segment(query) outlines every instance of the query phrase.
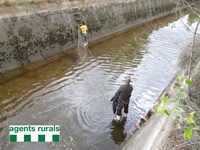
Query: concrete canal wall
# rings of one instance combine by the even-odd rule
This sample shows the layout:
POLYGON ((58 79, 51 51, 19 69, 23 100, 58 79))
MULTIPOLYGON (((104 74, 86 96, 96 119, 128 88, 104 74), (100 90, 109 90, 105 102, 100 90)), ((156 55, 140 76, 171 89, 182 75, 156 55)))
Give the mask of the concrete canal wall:
POLYGON ((89 40, 92 41, 114 33, 120 30, 125 29, 158 17, 168 14, 176 9, 175 5, 168 0, 136 0, 134 1, 130 1, 98 5, 98 6, 93 5, 55 11, 37 12, 38 13, 23 15, 17 14, 10 16, 1 16, 0 21, 0 72, 2 73, 7 71, 48 57, 64 51, 77 45, 77 23, 84 19, 89 29, 89 40))

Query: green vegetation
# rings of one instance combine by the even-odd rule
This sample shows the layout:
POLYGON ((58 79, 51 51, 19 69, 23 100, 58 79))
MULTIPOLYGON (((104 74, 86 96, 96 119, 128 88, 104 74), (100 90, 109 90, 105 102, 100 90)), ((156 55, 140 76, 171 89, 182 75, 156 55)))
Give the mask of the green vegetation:
POLYGON ((192 81, 188 79, 184 80, 184 83, 182 77, 178 76, 176 80, 176 86, 177 86, 175 90, 176 92, 175 97, 172 101, 172 102, 174 106, 171 108, 167 108, 166 105, 167 104, 169 99, 168 96, 163 96, 161 104, 155 109, 157 109, 157 113, 158 115, 162 115, 164 114, 171 117, 172 119, 176 120, 177 124, 178 127, 180 128, 184 126, 183 138, 186 140, 192 140, 194 135, 194 133, 196 130, 197 128, 199 131, 200 127, 200 122, 198 122, 198 118, 197 114, 191 106, 190 103, 189 97, 186 91, 185 92, 184 84, 188 85, 188 86, 192 85, 192 81))
POLYGON ((175 140, 174 141, 178 139, 180 143, 180 141, 185 140, 184 145, 179 143, 176 144, 179 146, 194 146, 198 147, 198 145, 200 134, 199 135, 200 127, 200 126, 199 106, 195 100, 197 97, 197 101, 200 95, 199 91, 194 89, 200 88, 199 79, 198 77, 193 77, 194 84, 191 80, 187 79, 183 79, 180 75, 176 80, 175 94, 176 95, 171 98, 171 103, 174 107, 168 107, 171 105, 168 105, 169 101, 169 97, 165 95, 162 99, 161 104, 157 106, 156 110, 158 115, 166 115, 173 119, 175 123, 175 125, 172 130, 174 131, 172 132, 171 130, 170 136, 176 134, 173 140, 175 140), (187 94, 186 88, 183 86, 186 85, 193 91, 189 93, 194 93, 198 95, 195 99, 189 94, 187 94), (180 136, 181 134, 182 138, 180 140, 180 136))

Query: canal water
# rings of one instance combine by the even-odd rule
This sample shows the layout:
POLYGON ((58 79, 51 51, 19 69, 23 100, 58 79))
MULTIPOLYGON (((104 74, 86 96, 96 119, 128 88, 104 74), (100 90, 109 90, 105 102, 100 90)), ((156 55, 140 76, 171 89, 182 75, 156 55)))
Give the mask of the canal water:
POLYGON ((95 46, 89 47, 89 50, 83 49, 85 55, 79 55, 76 49, 68 51, 59 58, 54 60, 54 58, 46 60, 44 66, 25 73, 6 82, 0 85, 0 150, 33 150, 37 149, 48 150, 101 150, 120 149, 127 139, 127 132, 143 113, 150 108, 173 77, 178 69, 177 61, 181 53, 192 40, 192 33, 189 29, 193 30, 197 22, 192 22, 189 15, 181 16, 172 15, 144 25, 140 27, 105 41, 95 46), (32 125, 37 125, 55 124, 61 126, 61 138, 59 143, 9 143, 8 126, 13 124, 32 125), (125 76, 131 75, 133 81, 132 84, 134 89, 132 94, 127 121, 116 124, 113 120, 114 116, 112 110, 110 99, 122 83, 125 76))

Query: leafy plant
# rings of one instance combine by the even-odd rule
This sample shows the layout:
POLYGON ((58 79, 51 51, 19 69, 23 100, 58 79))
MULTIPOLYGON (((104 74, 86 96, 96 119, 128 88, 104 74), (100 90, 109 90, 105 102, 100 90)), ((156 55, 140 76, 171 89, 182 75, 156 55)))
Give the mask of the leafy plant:
POLYGON ((193 131, 192 127, 187 128, 185 131, 184 129, 184 133, 183 137, 186 141, 186 139, 190 140, 193 139, 193 131))
POLYGON ((188 104, 188 95, 184 87, 184 84, 189 85, 187 86, 192 85, 192 81, 188 79, 185 79, 185 80, 180 76, 179 75, 176 79, 176 86, 177 86, 175 90, 175 98, 170 102, 174 103, 172 108, 168 108, 167 105, 168 102, 169 104, 169 97, 167 96, 162 97, 162 99, 161 104, 156 107, 157 114, 160 115, 164 115, 168 116, 173 119, 178 121, 177 125, 179 129, 180 128, 181 128, 183 124, 187 126, 188 127, 184 130, 183 135, 184 140, 192 140, 194 136, 194 128, 200 128, 200 126, 196 119, 197 118, 197 114, 195 111, 189 112, 187 112, 193 109, 187 109, 191 107, 188 104))

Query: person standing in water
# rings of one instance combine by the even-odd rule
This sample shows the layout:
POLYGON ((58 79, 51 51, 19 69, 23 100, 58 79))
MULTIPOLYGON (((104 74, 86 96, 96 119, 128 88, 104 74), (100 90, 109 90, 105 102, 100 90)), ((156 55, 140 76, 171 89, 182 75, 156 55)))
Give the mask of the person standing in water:
POLYGON ((81 26, 80 24, 79 26, 79 30, 80 28, 83 38, 83 43, 88 43, 87 37, 87 33, 88 29, 85 23, 86 22, 82 22, 81 26))
POLYGON ((123 114, 124 117, 127 117, 129 104, 131 95, 133 88, 131 84, 130 85, 131 79, 131 77, 126 77, 124 81, 124 84, 120 86, 119 90, 117 91, 118 95, 118 101, 116 109, 117 113, 116 119, 114 120, 119 121, 120 121, 122 114, 122 109, 124 109, 123 114))

